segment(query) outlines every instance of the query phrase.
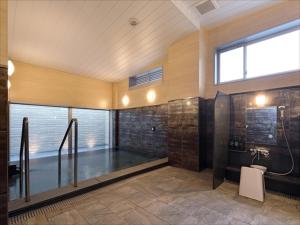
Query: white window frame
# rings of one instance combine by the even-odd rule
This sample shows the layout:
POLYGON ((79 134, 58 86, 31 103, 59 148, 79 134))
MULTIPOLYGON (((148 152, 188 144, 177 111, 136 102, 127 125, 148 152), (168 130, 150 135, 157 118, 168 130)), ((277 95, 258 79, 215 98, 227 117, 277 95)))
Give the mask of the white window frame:
POLYGON ((264 41, 275 37, 295 31, 300 29, 300 19, 298 19, 279 26, 256 34, 234 42, 218 47, 215 51, 215 85, 217 85, 235 82, 254 79, 265 77, 290 73, 300 71, 300 69, 293 70, 263 75, 255 77, 247 78, 247 46, 256 43, 264 41), (234 80, 221 82, 220 79, 220 54, 243 46, 243 78, 234 80))

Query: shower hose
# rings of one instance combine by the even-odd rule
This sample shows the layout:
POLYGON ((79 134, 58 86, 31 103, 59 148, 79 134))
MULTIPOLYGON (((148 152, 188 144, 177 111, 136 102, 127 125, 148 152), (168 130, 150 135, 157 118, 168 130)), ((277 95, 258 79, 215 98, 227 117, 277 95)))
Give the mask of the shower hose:
MULTIPOLYGON (((283 176, 290 174, 293 171, 294 167, 294 160, 290 146, 287 138, 284 124, 284 120, 285 119, 281 118, 281 122, 283 130, 284 137, 286 142, 289 153, 291 159, 292 165, 289 171, 283 173, 271 172, 266 172, 269 174, 283 176)), ((257 153, 254 158, 252 160, 252 165, 254 161, 257 156, 257 153)))

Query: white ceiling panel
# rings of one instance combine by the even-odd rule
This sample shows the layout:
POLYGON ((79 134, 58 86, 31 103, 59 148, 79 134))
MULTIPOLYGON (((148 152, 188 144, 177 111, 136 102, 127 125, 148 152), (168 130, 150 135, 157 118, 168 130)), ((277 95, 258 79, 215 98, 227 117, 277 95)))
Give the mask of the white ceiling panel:
POLYGON ((168 46, 175 41, 188 34, 197 30, 181 12, 169 1, 164 0, 154 1, 137 1, 133 0, 111 1, 53 1, 49 0, 37 1, 9 0, 9 56, 13 59, 60 70, 76 74, 89 76, 108 81, 117 81, 132 75, 142 68, 166 56, 168 46), (133 17, 137 19, 139 23, 135 28, 129 25, 128 20, 133 17))
POLYGON ((14 59, 71 73, 93 77, 109 81, 118 81, 136 73, 142 68, 166 56, 168 47, 177 40, 197 30, 196 23, 198 18, 200 26, 210 27, 225 21, 235 16, 267 6, 279 1, 275 0, 215 0, 220 7, 204 16, 198 15, 195 6, 204 0, 180 0, 182 4, 176 4, 176 0, 138 0, 106 0, 91 1, 79 0, 75 1, 69 0, 44 0, 40 1, 32 0, 10 0, 8 5, 9 9, 8 19, 9 57, 14 59), (129 18, 136 18, 140 24, 134 27, 130 26, 128 22, 129 18), (194 16, 186 16, 190 11, 194 16), (184 10, 179 8, 184 5, 184 10), (190 21, 191 17, 195 21, 190 21))

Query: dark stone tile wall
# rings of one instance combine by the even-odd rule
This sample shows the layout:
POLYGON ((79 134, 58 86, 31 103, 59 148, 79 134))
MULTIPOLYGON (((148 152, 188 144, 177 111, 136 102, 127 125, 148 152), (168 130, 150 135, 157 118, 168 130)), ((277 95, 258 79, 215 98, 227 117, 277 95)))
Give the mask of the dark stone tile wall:
POLYGON ((230 96, 225 94, 219 91, 215 99, 214 108, 214 134, 213 141, 214 139, 213 150, 213 189, 217 188, 217 187, 223 183, 225 178, 226 170, 228 159, 228 149, 230 126, 230 96))
POLYGON ((183 99, 171 101, 168 104, 168 151, 169 163, 174 166, 185 168, 191 170, 198 171, 205 165, 201 165, 201 160, 203 163, 203 151, 200 150, 203 148, 203 142, 200 141, 200 136, 204 134, 199 130, 203 127, 199 122, 200 120, 200 116, 203 116, 203 113, 200 113, 200 105, 204 110, 203 104, 203 100, 199 98, 192 98, 190 99, 183 99))
POLYGON ((213 158, 214 138, 214 101, 215 103, 214 99, 206 99, 205 102, 205 111, 204 115, 201 120, 205 122, 205 126, 203 129, 205 132, 204 131, 205 151, 205 164, 206 168, 212 168, 213 166, 213 158))
POLYGON ((118 147, 119 135, 119 111, 117 110, 111 110, 111 119, 112 123, 111 125, 112 129, 111 136, 112 134, 111 143, 112 141, 111 146, 112 148, 116 148, 117 145, 118 147))
POLYGON ((246 111, 246 121, 247 127, 246 131, 247 143, 259 144, 276 145, 277 143, 277 110, 278 112, 277 106, 272 106, 268 107, 248 108, 246 111))
POLYGON ((181 167, 183 163, 181 162, 183 161, 182 156, 182 149, 181 145, 182 141, 182 131, 183 133, 182 126, 182 115, 183 107, 182 100, 177 100, 179 101, 172 101, 168 103, 168 159, 170 164, 174 166, 181 167))
MULTIPOLYGON (((267 90, 262 93, 267 97, 267 106, 279 106, 283 105, 286 107, 284 124, 289 142, 291 147, 295 162, 295 166, 292 175, 296 176, 300 176, 300 86, 296 87, 284 88, 273 90, 267 90)), ((235 136, 245 143, 245 146, 243 150, 248 150, 255 145, 246 143, 246 123, 245 119, 246 107, 255 107, 255 98, 257 94, 262 92, 250 92, 252 93, 237 94, 231 95, 231 114, 230 135, 232 139, 235 136)), ((267 167, 269 171, 278 172, 285 172, 289 170, 291 165, 291 161, 283 133, 283 130, 280 119, 280 114, 278 111, 277 116, 277 144, 273 145, 260 144, 257 146, 264 146, 270 148, 270 159, 260 158, 259 162, 255 161, 255 163, 258 163, 267 167)), ((241 152, 233 152, 229 151, 229 165, 239 167, 242 165, 250 165, 252 158, 249 152, 239 153, 241 152)))
POLYGON ((117 130, 118 135, 118 139, 116 142, 118 143, 118 147, 130 151, 138 152, 142 154, 149 154, 149 156, 153 156, 161 158, 163 157, 167 157, 167 143, 168 135, 167 131, 168 125, 168 106, 165 104, 161 105, 121 110, 118 110, 117 114, 118 120, 117 130))
POLYGON ((0 224, 3 225, 7 224, 7 197, 8 195, 7 188, 8 182, 7 184, 8 154, 8 101, 7 78, 7 68, 3 67, 2 68, 0 64, 0 224))

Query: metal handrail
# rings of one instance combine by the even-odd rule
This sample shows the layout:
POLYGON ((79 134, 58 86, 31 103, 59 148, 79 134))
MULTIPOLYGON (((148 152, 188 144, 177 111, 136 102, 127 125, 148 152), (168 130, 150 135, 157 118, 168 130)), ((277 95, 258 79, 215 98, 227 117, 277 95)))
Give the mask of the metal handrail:
POLYGON ((30 183, 29 164, 29 137, 28 118, 24 116, 22 126, 22 131, 20 149, 20 154, 19 167, 20 171, 19 188, 20 194, 22 197, 23 189, 23 155, 25 159, 25 201, 28 202, 30 201, 30 183), (25 157, 24 154, 24 146, 25 148, 25 157))
POLYGON ((74 135, 74 143, 74 179, 74 187, 77 187, 78 168, 78 120, 74 118, 70 120, 69 124, 62 141, 58 151, 58 182, 59 188, 61 185, 61 152, 66 140, 68 135, 71 130, 73 124, 73 122, 75 126, 74 127, 75 132, 74 135))

